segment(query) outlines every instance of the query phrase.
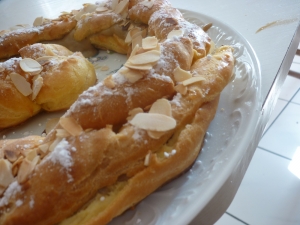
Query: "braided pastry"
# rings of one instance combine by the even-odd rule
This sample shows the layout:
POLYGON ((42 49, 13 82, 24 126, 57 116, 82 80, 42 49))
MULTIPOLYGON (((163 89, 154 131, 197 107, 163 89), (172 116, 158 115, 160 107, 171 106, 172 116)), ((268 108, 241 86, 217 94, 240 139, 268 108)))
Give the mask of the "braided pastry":
POLYGON ((38 43, 26 46, 20 49, 19 52, 21 57, 9 59, 0 64, 0 85, 1 89, 0 96, 0 129, 9 127, 20 123, 37 114, 40 110, 55 111, 69 108, 72 103, 78 98, 78 95, 91 86, 95 84, 96 80, 96 74, 93 65, 79 52, 74 53, 62 46, 53 44, 43 44, 38 43))
MULTIPOLYGON (((180 12, 164 0, 124 0, 122 1, 109 1, 100 6, 86 5, 81 11, 71 14, 79 19, 75 28, 81 31, 80 38, 89 39, 95 35, 104 35, 95 25, 108 18, 97 14, 109 15, 110 27, 103 28, 108 33, 117 30, 116 26, 127 27, 123 36, 116 34, 126 48, 128 59, 118 71, 81 94, 46 137, 32 136, 21 139, 0 141, 0 186, 2 194, 0 201, 0 224, 105 224, 139 202, 162 185, 179 175, 192 165, 200 151, 204 135, 216 112, 219 97, 221 92, 231 79, 234 65, 233 50, 231 46, 223 46, 210 51, 210 38, 201 28, 184 20, 180 12), (98 22, 89 24, 88 20, 82 18, 90 18, 98 22)), ((120 47, 117 40, 109 38, 105 45, 120 47)))

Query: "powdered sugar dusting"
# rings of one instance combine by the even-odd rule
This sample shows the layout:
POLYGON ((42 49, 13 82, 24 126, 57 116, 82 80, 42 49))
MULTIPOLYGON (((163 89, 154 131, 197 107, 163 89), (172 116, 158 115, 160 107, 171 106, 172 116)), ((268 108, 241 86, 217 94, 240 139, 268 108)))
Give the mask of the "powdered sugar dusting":
POLYGON ((3 196, 0 200, 0 207, 2 207, 9 204, 9 199, 14 196, 18 193, 20 193, 22 188, 21 187, 17 181, 14 181, 14 182, 10 184, 8 188, 6 190, 3 196))

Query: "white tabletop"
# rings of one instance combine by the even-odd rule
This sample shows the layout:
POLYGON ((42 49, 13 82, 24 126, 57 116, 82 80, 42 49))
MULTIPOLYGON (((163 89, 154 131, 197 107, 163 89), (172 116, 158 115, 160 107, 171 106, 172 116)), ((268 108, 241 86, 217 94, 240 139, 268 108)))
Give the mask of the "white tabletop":
MULTIPOLYGON (((218 0, 212 0, 208 1, 200 0, 170 0, 174 7, 198 12, 210 16, 219 20, 233 28, 247 39, 256 54, 260 64, 261 76, 261 95, 262 101, 261 110, 260 125, 257 131, 256 138, 258 139, 262 136, 263 129, 274 106, 279 93, 280 88, 287 74, 300 39, 300 0, 232 0, 228 1, 218 0)), ((54 18, 60 14, 60 12, 80 8, 83 2, 96 2, 92 0, 79 0, 75 1, 67 0, 0 0, 0 30, 19 24, 32 24, 34 19, 38 16, 42 16, 50 18, 54 18)), ((243 159, 248 162, 243 164, 239 174, 233 174, 229 181, 224 184, 224 187, 192 223, 193 224, 206 224, 202 221, 216 221, 224 212, 230 203, 241 181, 253 154, 257 146, 258 140, 255 140, 254 145, 250 148, 252 152, 247 159, 243 159), (220 205, 219 210, 214 207, 214 213, 211 213, 212 206, 220 205), (226 196, 228 188, 235 190, 226 196)))

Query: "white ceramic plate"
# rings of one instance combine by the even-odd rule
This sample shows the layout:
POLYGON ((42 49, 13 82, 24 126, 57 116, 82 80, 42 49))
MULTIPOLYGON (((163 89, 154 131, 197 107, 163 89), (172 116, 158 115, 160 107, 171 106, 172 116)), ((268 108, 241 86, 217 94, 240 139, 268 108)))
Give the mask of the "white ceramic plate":
MULTIPOLYGON (((215 117, 208 130, 205 140, 203 148, 197 160, 191 169, 186 173, 161 188, 142 201, 134 210, 129 210, 125 213, 112 221, 109 225, 117 225, 121 224, 130 225, 134 224, 153 225, 184 224, 188 224, 211 200, 220 189, 242 158, 251 143, 251 134, 256 132, 261 103, 260 97, 260 73, 259 64, 254 52, 248 42, 236 31, 227 25, 213 18, 194 12, 182 10, 185 18, 191 22, 201 25, 209 23, 214 23, 208 32, 210 36, 217 46, 228 44, 233 46, 235 50, 236 63, 234 80, 226 87, 221 96, 219 108, 215 117)), ((43 132, 47 119, 61 116, 65 112, 59 112, 55 113, 42 113, 16 128, 0 133, 0 138, 17 138, 34 134, 40 135, 43 132)), ((90 60, 96 65, 98 78, 101 79, 107 75, 120 68, 122 64, 126 59, 124 56, 113 53, 102 52, 90 60), (102 71, 103 66, 108 67, 109 71, 102 71)))

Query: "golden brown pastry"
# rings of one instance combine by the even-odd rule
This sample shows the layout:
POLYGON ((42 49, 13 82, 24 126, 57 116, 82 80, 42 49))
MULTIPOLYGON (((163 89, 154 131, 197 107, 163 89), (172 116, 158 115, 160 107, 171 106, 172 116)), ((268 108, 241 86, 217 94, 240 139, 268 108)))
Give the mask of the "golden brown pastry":
POLYGON ((72 103, 78 98, 79 94, 96 83, 96 74, 93 66, 88 60, 84 58, 80 52, 74 53, 62 46, 53 44, 41 44, 37 43, 23 47, 19 52, 22 57, 12 58, 0 64, 0 129, 9 127, 20 123, 37 114, 40 110, 55 111, 69 108, 72 103))
POLYGON ((198 27, 185 21, 179 12, 174 14, 170 13, 175 11, 168 2, 163 0, 149 1, 108 1, 104 7, 89 13, 94 13, 112 10, 123 18, 127 10, 131 19, 124 42, 128 44, 128 59, 119 71, 109 76, 99 83, 82 93, 45 138, 31 137, 23 139, 0 141, 0 186, 3 193, 0 199, 0 224, 44 224, 61 224, 65 225, 76 224, 105 224, 139 202, 162 185, 178 176, 191 166, 199 154, 205 133, 216 112, 219 96, 231 79, 234 65, 233 50, 230 46, 222 46, 208 54, 211 39, 198 27), (169 26, 155 26, 158 21, 167 22, 169 26), (135 21, 143 22, 145 25, 136 25, 135 21))

